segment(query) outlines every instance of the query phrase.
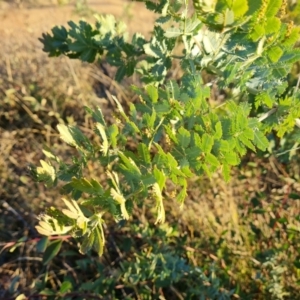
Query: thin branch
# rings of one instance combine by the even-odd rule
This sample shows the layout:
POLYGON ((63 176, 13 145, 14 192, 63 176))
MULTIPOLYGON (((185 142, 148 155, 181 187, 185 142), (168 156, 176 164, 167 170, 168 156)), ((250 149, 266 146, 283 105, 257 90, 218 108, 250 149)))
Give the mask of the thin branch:
POLYGON ((273 108, 269 111, 264 114, 260 117, 258 119, 259 122, 262 122, 263 121, 273 114, 277 111, 277 107, 273 108))

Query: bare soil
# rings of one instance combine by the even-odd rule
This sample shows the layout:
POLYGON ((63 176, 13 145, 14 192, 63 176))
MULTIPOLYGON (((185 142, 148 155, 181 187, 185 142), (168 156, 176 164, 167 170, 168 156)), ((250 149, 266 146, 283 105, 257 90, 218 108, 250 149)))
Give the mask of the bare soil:
MULTIPOLYGON (((39 5, 39 7, 22 4, 23 8, 16 8, 16 5, 9 3, 0 1, 0 20, 1 24, 0 31, 1 43, 12 42, 16 39, 25 41, 41 36, 41 32, 49 31, 53 26, 60 25, 65 25, 70 20, 77 20, 81 18, 75 11, 76 7, 74 4, 62 5, 55 4, 44 1, 44 3, 39 5)), ((138 31, 146 35, 149 27, 153 22, 154 16, 146 10, 143 3, 132 3, 131 1, 121 0, 111 0, 107 1, 103 0, 94 0, 92 1, 88 1, 88 7, 97 13, 102 14, 112 14, 118 18, 124 20, 132 31, 138 31)))

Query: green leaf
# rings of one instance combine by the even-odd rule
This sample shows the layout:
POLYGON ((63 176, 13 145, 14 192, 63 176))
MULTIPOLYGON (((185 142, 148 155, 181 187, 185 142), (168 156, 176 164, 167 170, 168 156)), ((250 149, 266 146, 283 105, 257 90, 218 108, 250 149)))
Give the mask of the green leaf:
POLYGON ((176 134, 175 130, 171 127, 173 126, 170 126, 164 125, 164 129, 166 130, 166 133, 169 137, 174 143, 179 144, 178 137, 176 134))
POLYGON ((269 146, 269 142, 268 140, 261 131, 254 131, 254 140, 253 142, 257 148, 258 147, 260 150, 265 151, 269 146))
POLYGON ((274 46, 276 47, 272 47, 269 49, 268 50, 267 54, 271 61, 274 62, 278 62, 281 57, 283 54, 283 50, 278 46, 274 46))
POLYGON ((168 83, 167 87, 166 87, 169 92, 170 92, 171 96, 171 98, 175 99, 176 100, 181 100, 182 97, 181 94, 180 88, 178 84, 175 80, 170 80, 168 83))
POLYGON ((240 160, 238 156, 235 152, 230 151, 230 152, 224 154, 225 161, 226 161, 228 165, 230 165, 234 166, 239 164, 240 162, 240 160))
POLYGON ((102 226, 97 226, 94 230, 93 232, 94 236, 94 241, 93 248, 97 253, 100 256, 102 256, 104 248, 105 242, 104 235, 103 231, 102 226))
POLYGON ((130 174, 131 172, 133 176, 139 178, 141 176, 141 172, 139 168, 131 157, 128 157, 125 155, 120 150, 118 154, 125 167, 128 171, 130 174))
POLYGON ((226 26, 228 26, 234 23, 234 12, 231 10, 226 10, 225 13, 224 18, 224 22, 222 23, 226 26))
POLYGON ((193 16, 189 18, 186 19, 186 23, 184 29, 184 34, 187 35, 194 34, 194 31, 197 29, 195 28, 200 29, 200 26, 201 22, 198 18, 196 14, 193 14, 193 16))
POLYGON ((154 108, 156 112, 156 113, 161 115, 164 114, 169 113, 171 108, 169 103, 167 101, 163 101, 158 103, 154 106, 154 108))
POLYGON ((265 16, 269 18, 275 16, 276 14, 279 10, 282 4, 282 0, 273 0, 268 2, 268 6, 266 12, 265 11, 265 16))
POLYGON ((212 154, 211 153, 207 153, 205 156, 205 160, 207 164, 208 163, 213 166, 219 166, 219 162, 217 158, 212 154))
POLYGON ((91 234, 86 234, 84 237, 83 241, 81 243, 80 249, 80 253, 85 254, 90 250, 91 250, 94 244, 95 238, 95 232, 94 230, 89 233, 91 234))
POLYGON ((220 140, 218 144, 217 143, 219 152, 226 153, 230 151, 230 148, 228 142, 225 140, 220 140))
POLYGON ((255 152, 255 148, 253 144, 251 142, 244 134, 243 132, 241 135, 239 135, 238 139, 247 147, 255 152))
POLYGON ((182 127, 180 127, 177 134, 177 137, 179 145, 180 146, 183 148, 185 148, 189 146, 191 138, 190 132, 184 128, 182 127))
POLYGON ((129 118, 125 112, 122 106, 118 100, 113 94, 112 97, 115 102, 120 113, 125 120, 133 130, 133 131, 137 133, 141 131, 140 130, 129 118))
POLYGON ((156 182, 157 182, 156 178, 151 174, 145 174, 147 175, 142 175, 140 179, 142 181, 143 185, 147 186, 147 187, 154 184, 156 182))
POLYGON ((262 92, 257 95, 256 94, 255 100, 255 104, 256 108, 257 108, 262 105, 265 105, 270 108, 273 106, 273 102, 274 102, 272 98, 270 97, 269 93, 265 92, 262 92))
POLYGON ((191 147, 185 150, 186 156, 191 166, 196 162, 200 155, 201 155, 202 151, 200 147, 194 146, 195 147, 191 147))
POLYGON ((65 293, 69 291, 73 291, 72 290, 73 287, 71 282, 69 281, 64 281, 61 285, 59 291, 61 293, 65 293))
POLYGON ((222 125, 220 121, 216 123, 215 128, 215 133, 214 138, 217 139, 221 139, 223 134, 222 127, 222 125))
POLYGON ((240 139, 235 139, 235 148, 236 150, 239 154, 240 155, 242 156, 246 154, 247 150, 245 146, 241 141, 240 139))
MULTIPOLYGON (((133 59, 129 59, 131 60, 127 61, 126 68, 126 76, 129 77, 133 75, 134 73, 137 62, 133 59)), ((132 54, 126 54, 129 55, 134 55, 134 53, 130 53, 132 54)))
POLYGON ((167 153, 167 156, 168 166, 171 170, 172 169, 173 172, 176 172, 178 164, 177 161, 171 153, 167 153))
POLYGON ((70 145, 77 148, 82 149, 92 146, 88 140, 80 130, 75 126, 67 126, 63 124, 58 124, 57 127, 60 134, 60 138, 70 145))
POLYGON ((147 146, 145 144, 141 143, 138 146, 138 153, 141 158, 141 162, 146 164, 148 167, 151 163, 151 158, 150 153, 147 146))
POLYGON ((117 142, 118 142, 117 138, 119 133, 119 130, 116 124, 113 124, 108 128, 107 133, 108 139, 110 142, 113 148, 116 148, 117 146, 117 142))
POLYGON ((102 111, 100 107, 95 108, 97 109, 92 109, 86 106, 85 107, 86 111, 90 114, 91 114, 94 120, 99 123, 103 125, 104 126, 106 126, 106 121, 105 123, 104 117, 102 111))
POLYGON ((126 73, 126 70, 125 61, 118 69, 115 76, 115 80, 118 82, 121 82, 124 77, 125 77, 126 73))
POLYGON ((180 191, 177 195, 176 199, 179 203, 183 204, 183 203, 187 196, 187 180, 183 178, 181 178, 179 183, 180 185, 180 191))
POLYGON ((202 151, 205 153, 210 153, 214 143, 214 138, 207 134, 205 132, 202 137, 202 151))
POLYGON ((251 36, 254 41, 256 41, 261 38, 261 37, 265 35, 265 31, 264 27, 260 24, 256 24, 253 28, 253 30, 251 34, 251 36))
POLYGON ((150 98, 152 102, 153 103, 157 103, 158 97, 158 92, 157 88, 153 85, 148 85, 146 88, 147 93, 150 98))
POLYGON ((161 171, 156 167, 154 167, 153 172, 153 174, 159 186, 160 190, 162 190, 164 188, 166 180, 166 177, 163 171, 161 171))
POLYGON ((230 166, 227 164, 223 164, 222 167, 222 174, 226 182, 228 182, 230 179, 230 166))
POLYGON ((156 117, 156 113, 154 109, 151 115, 147 113, 146 112, 143 116, 143 123, 147 129, 151 131, 152 129, 153 131, 155 123, 156 117))
POLYGON ((231 5, 230 8, 234 12, 234 16, 236 20, 237 19, 245 15, 247 12, 249 8, 247 1, 231 1, 231 5))
MULTIPOLYGON (((280 57, 279 62, 280 64, 284 64, 287 65, 292 64, 299 61, 300 59, 300 50, 298 49, 293 50, 295 51, 285 51, 285 53, 280 57)), ((289 68, 290 70, 290 67, 289 68)))
POLYGON ((48 244, 49 239, 48 238, 47 236, 42 238, 37 242, 36 246, 37 252, 41 253, 45 253, 44 252, 48 244))
POLYGON ((173 27, 166 29, 166 30, 164 34, 165 37, 168 38, 176 38, 183 34, 180 29, 175 27, 173 27))
POLYGON ((269 17, 271 18, 267 18, 267 21, 265 27, 265 31, 266 35, 273 33, 277 33, 280 29, 281 23, 280 19, 276 17, 269 17))
POLYGON ((82 61, 91 63, 94 62, 97 54, 97 51, 94 49, 88 49, 84 51, 83 51, 80 56, 80 57, 82 61))
POLYGON ((46 250, 45 250, 42 261, 44 265, 46 265, 57 255, 60 250, 62 243, 62 242, 61 238, 50 243, 46 250))
POLYGON ((57 161, 58 159, 54 154, 47 149, 44 149, 42 150, 44 155, 48 158, 52 160, 56 160, 57 161))
POLYGON ((57 294, 58 293, 54 291, 46 288, 46 289, 41 290, 39 293, 40 295, 51 296, 56 296, 57 294))
POLYGON ((91 193, 91 194, 96 193, 100 193, 100 195, 103 191, 102 187, 101 186, 97 180, 93 179, 90 180, 92 181, 89 181, 85 178, 83 177, 79 179, 78 179, 75 177, 73 177, 72 180, 71 185, 76 189, 82 192, 91 193))

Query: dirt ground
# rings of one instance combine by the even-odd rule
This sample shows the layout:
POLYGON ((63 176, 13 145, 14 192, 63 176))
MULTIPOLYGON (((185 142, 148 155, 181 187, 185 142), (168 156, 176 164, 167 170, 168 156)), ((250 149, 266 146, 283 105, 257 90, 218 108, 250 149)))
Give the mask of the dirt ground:
MULTIPOLYGON (((0 29, 1 43, 12 42, 16 39, 25 41, 29 39, 41 36, 41 32, 49 31, 54 25, 65 25, 70 20, 77 20, 81 17, 75 12, 76 5, 74 4, 58 5, 49 1, 42 4, 33 5, 22 3, 18 5, 0 1, 0 29)), ((137 30, 144 34, 146 34, 154 18, 145 8, 143 3, 132 3, 131 1, 121 0, 111 0, 107 1, 103 0, 93 0, 87 2, 89 8, 100 14, 112 14, 120 19, 124 20, 131 30, 137 30)))

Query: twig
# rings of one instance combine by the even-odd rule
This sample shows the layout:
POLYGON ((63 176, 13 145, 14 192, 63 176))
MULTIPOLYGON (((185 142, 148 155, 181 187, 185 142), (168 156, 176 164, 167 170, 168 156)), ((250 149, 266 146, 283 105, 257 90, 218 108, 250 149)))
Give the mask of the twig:
POLYGON ((277 107, 273 108, 269 111, 264 114, 258 119, 260 123, 261 122, 264 121, 264 120, 273 114, 277 111, 277 107))
MULTIPOLYGON (((0 252, 0 253, 7 248, 12 247, 17 244, 28 243, 34 243, 38 242, 43 238, 41 237, 37 238, 34 238, 29 240, 21 241, 16 241, 4 243, 0 243, 0 246, 4 246, 3 247, 0 252)), ((60 239, 62 240, 66 240, 72 237, 71 235, 68 235, 64 236, 49 236, 48 239, 51 240, 56 240, 60 239)))
POLYGON ((285 154, 294 150, 299 150, 300 148, 300 147, 295 147, 297 148, 292 147, 291 149, 281 152, 275 155, 277 156, 277 157, 285 154))
POLYGON ((70 273, 72 273, 73 276, 76 282, 77 285, 79 282, 79 280, 77 274, 71 266, 65 262, 63 262, 63 264, 70 273))
POLYGON ((184 297, 180 294, 176 288, 171 285, 170 288, 173 293, 179 298, 177 299, 184 300, 184 297))

